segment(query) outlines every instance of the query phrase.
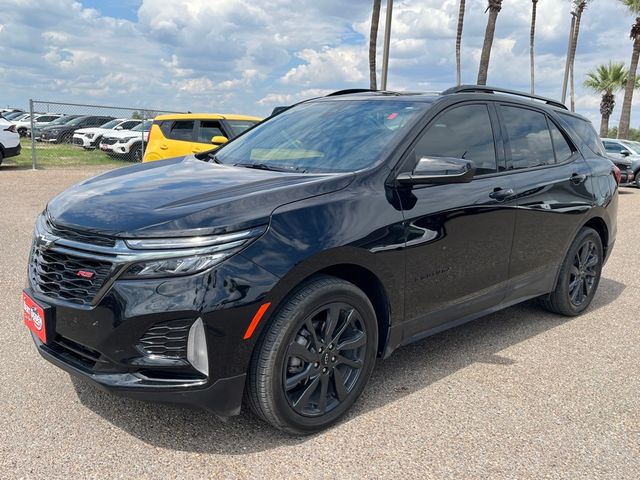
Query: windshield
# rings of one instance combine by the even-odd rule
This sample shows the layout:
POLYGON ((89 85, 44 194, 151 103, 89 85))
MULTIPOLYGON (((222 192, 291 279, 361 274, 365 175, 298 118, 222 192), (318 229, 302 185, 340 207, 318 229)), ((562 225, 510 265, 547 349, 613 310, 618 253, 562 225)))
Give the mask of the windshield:
POLYGON ((215 154, 217 162, 224 164, 259 166, 290 171, 321 172, 341 172, 358 170, 375 164, 387 150, 391 149, 401 136, 429 106, 429 103, 395 100, 358 100, 352 101, 322 101, 298 105, 259 125, 225 146, 215 154))
POLYGON ((67 123, 71 121, 73 118, 63 116, 57 119, 50 123, 50 125, 62 125, 67 123))
POLYGON ((239 135, 248 129, 254 126, 258 122, 249 120, 227 120, 226 122, 229 126, 232 131, 234 136, 238 136, 239 135))
POLYGON ((620 141, 620 143, 621 143, 630 150, 632 154, 636 155, 640 154, 640 149, 637 143, 632 141, 620 141))
POLYGON ((67 122, 66 125, 71 126, 75 126, 79 124, 89 117, 81 116, 67 122))
POLYGON ((147 120, 142 123, 130 129, 133 131, 146 131, 150 130, 150 128, 153 122, 153 120, 147 120))
POLYGON ((98 128, 112 129, 124 121, 121 119, 113 119, 115 120, 111 120, 99 126, 101 127, 98 128))

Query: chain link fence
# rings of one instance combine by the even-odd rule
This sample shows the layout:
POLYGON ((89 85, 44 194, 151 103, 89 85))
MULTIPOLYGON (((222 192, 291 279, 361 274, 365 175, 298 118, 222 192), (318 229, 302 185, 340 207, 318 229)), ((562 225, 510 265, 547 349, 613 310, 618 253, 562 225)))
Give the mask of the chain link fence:
POLYGON ((156 115, 166 113, 184 113, 167 110, 66 103, 37 100, 29 100, 29 117, 15 124, 21 137, 23 162, 30 156, 32 169, 41 168, 100 165, 125 165, 129 163, 142 161, 150 127, 153 119, 156 115))

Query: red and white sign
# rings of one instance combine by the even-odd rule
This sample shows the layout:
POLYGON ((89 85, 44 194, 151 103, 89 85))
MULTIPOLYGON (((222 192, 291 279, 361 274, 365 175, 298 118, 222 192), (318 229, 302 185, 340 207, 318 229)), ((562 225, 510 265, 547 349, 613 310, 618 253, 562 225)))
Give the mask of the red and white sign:
POLYGON ((46 337, 45 314, 44 309, 40 306, 23 291, 23 320, 26 326, 39 337, 42 342, 46 343, 47 339, 46 337))

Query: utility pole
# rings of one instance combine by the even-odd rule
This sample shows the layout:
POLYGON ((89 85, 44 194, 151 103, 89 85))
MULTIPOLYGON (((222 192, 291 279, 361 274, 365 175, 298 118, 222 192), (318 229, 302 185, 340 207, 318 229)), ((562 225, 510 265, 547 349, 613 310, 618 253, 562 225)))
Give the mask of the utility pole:
POLYGON ((392 20, 393 0, 387 0, 387 9, 386 14, 385 33, 384 38, 383 59, 382 67, 381 84, 381 90, 387 90, 388 65, 390 44, 391 24, 392 20))

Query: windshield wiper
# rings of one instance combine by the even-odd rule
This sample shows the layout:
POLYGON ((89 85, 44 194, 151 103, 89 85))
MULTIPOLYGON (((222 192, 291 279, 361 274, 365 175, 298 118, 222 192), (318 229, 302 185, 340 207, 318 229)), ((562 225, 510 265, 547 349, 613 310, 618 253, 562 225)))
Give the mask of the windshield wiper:
POLYGON ((298 167, 279 167, 257 162, 253 163, 245 163, 241 162, 234 164, 234 166, 241 167, 263 170, 281 172, 289 172, 304 173, 307 171, 298 167))

